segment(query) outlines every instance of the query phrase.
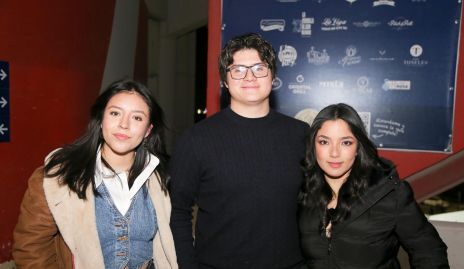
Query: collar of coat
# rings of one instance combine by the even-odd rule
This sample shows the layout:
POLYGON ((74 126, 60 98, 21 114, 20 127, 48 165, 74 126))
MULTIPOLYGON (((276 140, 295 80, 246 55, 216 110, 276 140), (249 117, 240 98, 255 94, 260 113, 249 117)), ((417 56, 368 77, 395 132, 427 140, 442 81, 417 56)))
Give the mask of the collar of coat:
MULTIPOLYGON (((67 185, 60 184, 58 178, 49 178, 45 177, 43 184, 46 199, 49 207, 60 233, 73 255, 75 268, 105 268, 104 261, 96 225, 94 194, 90 184, 86 191, 86 200, 80 199, 77 194, 69 190, 67 185)), ((164 195, 158 182, 157 174, 153 173, 150 177, 149 192, 150 196, 158 214, 168 216, 170 215, 164 210, 170 210, 170 205, 166 205, 162 197, 164 195)), ((167 230, 169 225, 168 219, 158 220, 159 229, 167 230)), ((169 262, 175 263, 174 260, 169 262)))
POLYGON ((336 229, 338 233, 355 220, 373 206, 380 200, 387 195, 396 189, 400 182, 399 176, 396 170, 391 162, 383 160, 385 165, 383 170, 382 170, 374 176, 377 177, 377 184, 370 187, 362 197, 352 205, 351 210, 350 217, 346 220, 338 224, 336 229))

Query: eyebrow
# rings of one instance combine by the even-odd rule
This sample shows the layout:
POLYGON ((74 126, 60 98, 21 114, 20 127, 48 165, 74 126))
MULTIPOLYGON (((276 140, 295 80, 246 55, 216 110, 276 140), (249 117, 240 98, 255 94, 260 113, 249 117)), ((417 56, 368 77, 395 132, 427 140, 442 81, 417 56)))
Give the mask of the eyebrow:
MULTIPOLYGON (((129 112, 134 113, 140 113, 146 116, 148 115, 143 111, 141 110, 132 110, 129 112)), ((110 108, 115 108, 121 110, 126 110, 118 106, 114 105, 111 106, 107 107, 110 108)))
POLYGON ((261 64, 267 64, 263 62, 257 62, 259 63, 254 63, 250 65, 240 64, 233 64, 230 66, 241 66, 250 67, 261 64))
MULTIPOLYGON (((344 136, 346 137, 342 137, 338 138, 343 140, 346 139, 353 139, 355 140, 356 138, 352 136, 344 136)), ((327 139, 331 139, 330 137, 323 135, 318 135, 317 138, 321 138, 320 137, 327 139)))

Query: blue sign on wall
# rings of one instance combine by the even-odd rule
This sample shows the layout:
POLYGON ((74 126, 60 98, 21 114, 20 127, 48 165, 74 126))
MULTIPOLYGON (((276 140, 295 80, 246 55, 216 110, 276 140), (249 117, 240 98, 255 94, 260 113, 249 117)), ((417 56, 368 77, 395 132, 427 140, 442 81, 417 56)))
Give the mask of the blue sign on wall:
POLYGON ((9 105, 9 66, 8 62, 0 61, 0 142, 10 142, 10 119, 9 110, 10 112, 9 105))
POLYGON ((451 152, 453 112, 461 10, 461 1, 413 0, 346 0, 342 1, 316 0, 223 0, 223 26, 222 39, 223 43, 234 36, 250 32, 260 33, 273 45, 278 55, 277 77, 274 83, 272 103, 275 109, 285 114, 310 122, 318 111, 329 104, 344 102, 355 107, 363 119, 372 140, 381 148, 451 152))

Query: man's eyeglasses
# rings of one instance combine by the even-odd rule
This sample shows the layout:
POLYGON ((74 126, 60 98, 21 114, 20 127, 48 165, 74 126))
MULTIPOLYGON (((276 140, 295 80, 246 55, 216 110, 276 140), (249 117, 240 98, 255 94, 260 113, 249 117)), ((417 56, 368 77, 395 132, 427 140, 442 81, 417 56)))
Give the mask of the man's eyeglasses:
POLYGON ((254 77, 259 78, 268 76, 268 73, 269 69, 268 65, 263 63, 259 63, 251 66, 239 65, 234 65, 226 69, 226 71, 230 72, 232 79, 239 80, 245 78, 249 68, 254 76, 254 77))

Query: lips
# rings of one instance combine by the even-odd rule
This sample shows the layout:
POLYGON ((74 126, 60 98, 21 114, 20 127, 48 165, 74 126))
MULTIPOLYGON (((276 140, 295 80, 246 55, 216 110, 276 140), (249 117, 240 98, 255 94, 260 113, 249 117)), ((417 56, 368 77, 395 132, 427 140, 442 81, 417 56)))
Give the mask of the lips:
POLYGON ((257 89, 260 87, 256 85, 248 85, 246 86, 242 86, 242 88, 246 90, 253 89, 257 89))
POLYGON ((342 166, 342 162, 328 162, 329 166, 332 168, 338 168, 342 166))
POLYGON ((130 137, 124 134, 118 133, 117 133, 113 135, 115 137, 119 140, 125 140, 129 138, 130 137))

